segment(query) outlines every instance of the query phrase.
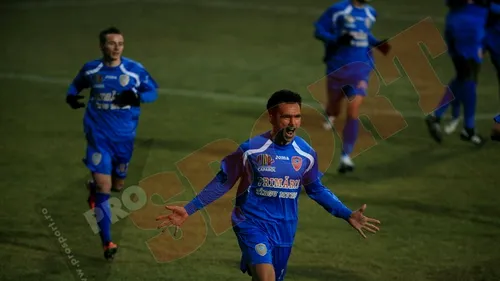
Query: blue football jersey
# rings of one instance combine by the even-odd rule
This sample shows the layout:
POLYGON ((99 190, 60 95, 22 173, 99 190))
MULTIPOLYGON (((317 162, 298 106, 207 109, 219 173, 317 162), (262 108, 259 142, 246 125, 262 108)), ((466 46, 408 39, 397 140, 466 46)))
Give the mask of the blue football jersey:
POLYGON ((239 180, 235 205, 232 215, 233 224, 248 225, 258 228, 265 232, 272 243, 277 246, 292 246, 295 235, 298 217, 298 199, 303 185, 309 196, 321 205, 330 213, 335 216, 347 219, 351 213, 330 190, 322 185, 320 179, 322 175, 318 167, 317 155, 313 148, 303 139, 296 136, 292 142, 286 145, 277 145, 272 141, 270 133, 268 132, 248 140, 240 145, 238 150, 224 158, 221 163, 221 173, 224 177, 215 179, 185 207, 189 215, 219 198, 226 192, 239 180))
POLYGON ((315 24, 316 30, 316 37, 325 42, 327 63, 333 63, 337 65, 342 65, 353 62, 361 62, 372 63, 370 52, 370 48, 380 42, 372 34, 371 29, 376 20, 377 14, 375 9, 371 6, 366 4, 361 7, 357 7, 351 4, 351 1, 345 0, 330 6, 321 16, 315 24), (345 33, 349 33, 353 38, 349 45, 340 45, 336 43, 337 39, 345 33))
POLYGON ((130 59, 126 58, 122 58, 121 65, 114 67, 105 66, 101 59, 91 61, 84 64, 73 81, 68 90, 67 95, 76 95, 85 89, 90 88, 90 94, 84 117, 84 129, 85 133, 94 135, 104 137, 113 141, 121 141, 133 139, 135 137, 138 121, 140 114, 140 107, 132 106, 119 107, 113 103, 115 96, 126 90, 130 90, 135 89, 139 95, 141 102, 154 102, 157 98, 157 90, 158 86, 155 81, 141 64, 130 59))

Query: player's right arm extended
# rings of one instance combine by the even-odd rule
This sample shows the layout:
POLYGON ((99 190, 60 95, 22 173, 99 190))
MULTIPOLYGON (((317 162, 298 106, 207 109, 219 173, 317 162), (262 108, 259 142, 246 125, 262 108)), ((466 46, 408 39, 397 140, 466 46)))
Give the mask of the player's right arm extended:
POLYGON ((190 215, 203 208, 221 197, 229 191, 235 184, 240 177, 243 171, 242 162, 242 152, 238 149, 237 151, 227 156, 222 160, 221 169, 217 174, 203 189, 198 195, 187 204, 184 207, 189 215, 190 215))
POLYGON ((77 95, 83 90, 89 87, 89 85, 88 81, 85 76, 85 72, 83 68, 78 72, 78 73, 75 78, 74 78, 67 91, 67 95, 73 95, 73 96, 77 95))
POLYGON ((90 87, 89 83, 85 76, 85 72, 83 66, 82 68, 77 75, 73 80, 69 87, 67 91, 66 98, 66 103, 70 105, 73 109, 83 108, 85 106, 83 102, 78 101, 84 97, 79 95, 79 93, 84 89, 90 87))
POLYGON ((335 33, 332 28, 332 19, 334 11, 334 9, 332 8, 327 9, 314 24, 315 30, 315 38, 316 38, 326 43, 335 43, 338 39, 338 34, 335 33))
POLYGON ((227 174, 221 170, 217 174, 207 186, 192 200, 184 206, 188 214, 191 215, 197 211, 201 209, 220 198, 230 190, 236 181, 237 179, 233 181, 231 178, 231 182, 227 174))

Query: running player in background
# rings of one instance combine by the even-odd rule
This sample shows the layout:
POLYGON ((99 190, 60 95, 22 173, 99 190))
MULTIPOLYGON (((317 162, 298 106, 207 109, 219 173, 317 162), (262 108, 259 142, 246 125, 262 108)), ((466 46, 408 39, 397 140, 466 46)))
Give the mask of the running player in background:
POLYGON ((325 46, 325 52, 324 61, 327 67, 327 100, 326 113, 328 120, 324 125, 325 129, 331 129, 335 119, 340 113, 340 107, 345 96, 348 100, 346 122, 342 133, 343 141, 342 153, 338 171, 343 173, 354 170, 354 164, 350 157, 356 142, 359 130, 359 108, 367 93, 369 77, 374 68, 370 47, 374 46, 385 55, 390 51, 390 45, 384 40, 380 41, 373 36, 371 29, 376 20, 377 14, 374 8, 367 4, 368 0, 345 0, 330 6, 315 23, 315 37, 323 42, 325 46))
MULTIPOLYGON (((491 62, 494 66, 496 71, 497 81, 499 88, 499 98, 500 96, 500 0, 492 0, 490 4, 490 10, 487 23, 485 46, 486 51, 489 53, 491 62)), ((494 119, 495 122, 491 134, 491 139, 495 141, 500 141, 500 115, 497 115, 494 119)))
POLYGON ((154 102, 157 98, 157 84, 141 64, 130 59, 122 57, 124 46, 124 38, 120 31, 113 27, 102 31, 99 35, 102 58, 90 61, 84 64, 69 87, 66 97, 66 102, 74 109, 84 108, 85 104, 79 101, 84 97, 78 94, 85 89, 90 88, 90 95, 86 109, 83 122, 87 143, 86 157, 83 161, 91 173, 92 179, 88 184, 90 194, 88 200, 89 206, 94 209, 102 243, 105 259, 112 260, 119 247, 111 240, 111 211, 109 201, 111 189, 118 191, 123 187, 132 155, 140 111, 140 104, 154 102))
POLYGON ((478 77, 483 55, 483 45, 486 33, 485 29, 489 8, 489 0, 447 0, 445 4, 449 7, 449 11, 446 17, 445 38, 448 46, 448 52, 453 62, 455 70, 455 76, 449 84, 441 101, 434 113, 426 116, 426 123, 430 134, 437 143, 442 143, 442 131, 440 123, 442 118, 451 102, 452 108, 452 120, 445 128, 447 133, 453 132, 458 125, 460 114, 460 106, 463 105, 464 109, 464 127, 460 135, 461 139, 465 141, 469 141, 476 145, 483 145, 484 139, 475 131, 475 114, 477 98, 477 87, 478 77))

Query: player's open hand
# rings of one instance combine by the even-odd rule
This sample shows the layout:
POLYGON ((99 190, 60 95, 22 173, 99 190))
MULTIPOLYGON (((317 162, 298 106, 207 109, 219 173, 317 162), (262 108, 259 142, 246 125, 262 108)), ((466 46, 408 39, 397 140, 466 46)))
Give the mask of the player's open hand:
POLYGON ((181 206, 165 206, 166 209, 172 211, 172 213, 167 215, 161 215, 156 218, 157 221, 163 221, 158 225, 158 229, 159 229, 172 225, 174 225, 178 227, 181 226, 188 217, 188 214, 185 208, 181 206))
POLYGON ((364 216, 364 212, 366 208, 366 204, 365 203, 362 207, 357 210, 353 212, 348 220, 349 224, 359 232, 362 237, 367 238, 363 231, 364 230, 366 230, 373 233, 375 233, 380 230, 378 229, 380 228, 373 224, 380 224, 380 221, 379 221, 375 219, 364 216))

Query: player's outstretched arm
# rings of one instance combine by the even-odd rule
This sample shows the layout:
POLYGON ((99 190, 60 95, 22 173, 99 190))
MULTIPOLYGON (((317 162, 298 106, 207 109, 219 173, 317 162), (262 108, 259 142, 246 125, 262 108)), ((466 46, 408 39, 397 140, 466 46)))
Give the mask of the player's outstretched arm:
POLYGON ((308 196, 325 209, 329 213, 336 217, 341 218, 347 221, 351 217, 352 211, 347 207, 327 188, 322 184, 320 178, 308 184, 304 185, 305 190, 308 196))
POLYGON ((237 151, 229 155, 222 160, 221 169, 217 174, 204 188, 200 193, 187 204, 184 206, 166 206, 165 209, 172 211, 172 213, 168 215, 162 215, 157 217, 156 221, 162 221, 158 226, 158 228, 162 228, 171 225, 179 226, 183 224, 186 219, 191 215, 207 206, 221 197, 230 190, 241 176, 243 171, 242 158, 242 154, 240 148, 237 151))
POLYGON ((166 209, 172 211, 172 213, 168 215, 162 215, 157 217, 157 221, 163 221, 158 226, 158 228, 162 228, 171 225, 179 226, 183 224, 186 219, 191 215, 220 198, 230 190, 234 184, 229 181, 227 175, 221 170, 212 180, 197 196, 184 206, 165 206, 166 209))
POLYGON ((334 216, 344 219, 354 228, 359 232, 362 237, 367 238, 363 230, 366 230, 375 234, 380 229, 375 224, 381 224, 378 220, 364 216, 364 212, 366 208, 366 204, 356 211, 352 211, 347 207, 326 187, 322 185, 320 179, 305 186, 306 192, 310 198, 314 200, 334 216))
POLYGON ((363 204, 359 209, 353 212, 352 213, 348 220, 349 223, 352 227, 356 229, 363 238, 367 238, 363 230, 366 230, 370 232, 375 234, 378 230, 379 232, 379 227, 374 224, 380 224, 380 221, 376 219, 364 216, 364 212, 366 209, 366 204, 363 204))
POLYGON ((303 176, 304 187, 308 196, 319 204, 328 212, 336 217, 344 219, 365 238, 367 238, 363 231, 364 230, 375 233, 380 229, 373 223, 380 224, 378 220, 364 216, 364 212, 366 208, 366 204, 356 211, 352 211, 347 207, 326 187, 322 184, 321 179, 322 174, 319 170, 316 151, 311 151, 314 161, 312 166, 303 176))

